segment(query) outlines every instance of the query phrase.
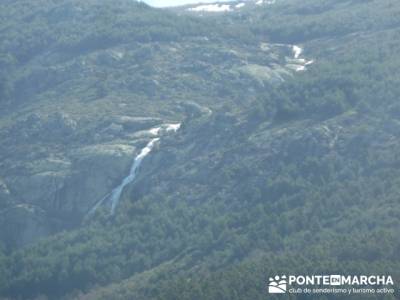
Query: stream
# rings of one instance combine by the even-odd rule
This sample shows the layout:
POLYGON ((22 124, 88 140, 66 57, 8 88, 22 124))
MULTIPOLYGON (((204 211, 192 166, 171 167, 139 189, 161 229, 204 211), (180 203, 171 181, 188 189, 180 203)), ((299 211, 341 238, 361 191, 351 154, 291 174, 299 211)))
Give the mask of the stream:
POLYGON ((134 181, 138 173, 138 170, 142 163, 145 157, 148 156, 156 144, 160 139, 159 135, 163 132, 167 133, 172 131, 174 132, 178 131, 181 125, 179 122, 174 124, 165 124, 148 130, 149 133, 155 137, 150 140, 146 145, 134 159, 132 164, 130 170, 129 174, 124 178, 118 186, 117 186, 109 193, 94 205, 87 214, 86 217, 91 217, 101 205, 109 204, 111 208, 110 211, 113 216, 117 207, 120 201, 121 195, 123 191, 126 186, 134 181))

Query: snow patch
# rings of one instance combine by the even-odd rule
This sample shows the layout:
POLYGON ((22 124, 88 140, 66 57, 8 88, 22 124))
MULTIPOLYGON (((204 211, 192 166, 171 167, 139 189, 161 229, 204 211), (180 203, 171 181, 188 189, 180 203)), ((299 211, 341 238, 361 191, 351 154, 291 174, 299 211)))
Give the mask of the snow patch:
POLYGON ((210 4, 208 5, 202 5, 188 9, 189 11, 202 12, 224 12, 231 11, 231 6, 227 4, 210 4))
POLYGON ((267 5, 271 5, 276 3, 276 0, 258 0, 256 3, 256 5, 265 5, 263 4, 267 5))
POLYGON ((235 8, 241 8, 245 6, 245 3, 240 3, 236 5, 235 8))

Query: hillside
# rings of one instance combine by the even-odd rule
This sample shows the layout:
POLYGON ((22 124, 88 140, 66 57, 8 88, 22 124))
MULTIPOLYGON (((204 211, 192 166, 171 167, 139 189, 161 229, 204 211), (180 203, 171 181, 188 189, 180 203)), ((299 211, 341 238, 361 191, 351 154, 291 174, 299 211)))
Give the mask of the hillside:
MULTIPOLYGON (((219 12, 204 11, 191 6, 160 10, 132 1, 19 0, 0 2, 0 138, 0 299, 133 299, 274 299, 265 289, 268 277, 277 274, 388 274, 400 280, 400 208, 399 204, 400 128, 400 57, 400 7, 395 0, 366 1, 346 0, 268 1, 258 4, 254 1, 228 3, 230 10, 219 12), (112 194, 122 195, 114 202, 112 194), (134 165, 134 158, 144 158, 134 165)), ((398 290, 382 298, 378 295, 352 295, 348 299, 396 299, 398 290)), ((343 299, 336 294, 309 299, 343 299)), ((305 299, 292 294, 290 299, 305 299)))

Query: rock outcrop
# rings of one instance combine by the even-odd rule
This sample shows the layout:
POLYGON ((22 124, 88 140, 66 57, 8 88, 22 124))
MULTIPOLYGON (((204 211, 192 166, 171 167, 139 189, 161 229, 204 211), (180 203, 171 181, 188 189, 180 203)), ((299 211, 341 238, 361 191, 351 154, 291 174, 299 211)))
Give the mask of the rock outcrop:
POLYGON ((150 128, 162 123, 162 119, 119 115, 103 119, 94 126, 65 112, 58 112, 48 115, 33 113, 26 118, 13 124, 11 128, 3 128, 2 133, 7 132, 3 147, 10 155, 2 160, 0 174, 0 211, 2 223, 0 227, 0 241, 10 247, 21 247, 37 239, 62 229, 78 225, 93 205, 108 193, 129 173, 129 169, 137 153, 153 135, 149 132, 150 128), (17 144, 29 145, 12 152, 12 149, 17 144))

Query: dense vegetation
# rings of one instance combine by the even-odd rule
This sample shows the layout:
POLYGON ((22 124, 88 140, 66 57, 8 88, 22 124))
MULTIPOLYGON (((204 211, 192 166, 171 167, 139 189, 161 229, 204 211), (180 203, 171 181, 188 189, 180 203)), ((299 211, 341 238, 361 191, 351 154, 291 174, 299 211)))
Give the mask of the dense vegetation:
POLYGON ((292 1, 285 0, 278 2, 275 10, 267 10, 260 12, 260 20, 252 26, 252 30, 258 34, 265 34, 267 37, 276 41, 296 43, 318 38, 335 37, 356 33, 384 30, 392 28, 397 28, 399 26, 400 8, 395 0, 372 1, 356 0, 352 1, 346 0, 333 1, 329 0, 302 1, 298 0, 292 1), (284 18, 285 22, 280 22, 284 18))
MULTIPOLYGON (((127 0, 110 1, 100 2, 95 0, 91 1, 17 1, 1 3, 0 20, 1 39, 0 48, 0 76, 1 80, 0 94, 2 102, 25 102, 34 96, 62 83, 65 79, 55 65, 66 62, 67 67, 73 67, 72 59, 87 53, 110 48, 123 44, 136 44, 137 50, 133 59, 145 62, 151 57, 151 48, 143 46, 149 43, 156 43, 177 42, 189 37, 202 36, 206 34, 213 38, 216 31, 212 23, 200 22, 194 18, 184 17, 177 18, 174 14, 163 11, 152 9, 145 4, 127 0), (28 66, 36 60, 40 66, 28 66), (32 69, 35 74, 34 78, 28 76, 32 69), (24 27, 20 24, 29 24, 24 27)), ((105 94, 107 87, 103 84, 97 83, 96 93, 98 97, 105 94)), ((107 79, 103 71, 96 75, 103 80, 107 79)), ((145 79, 141 79, 143 88, 146 84, 145 79)))
POLYGON ((21 1, 2 3, 1 20, 2 38, 1 51, 4 55, 4 59, 15 60, 20 63, 33 58, 37 54, 48 50, 60 49, 68 55, 76 55, 76 52, 80 53, 100 48, 105 48, 128 41, 137 41, 143 43, 151 41, 173 41, 182 39, 186 37, 206 33, 211 28, 205 28, 203 24, 192 18, 177 18, 173 14, 152 9, 143 3, 137 3, 125 0, 101 3, 97 1, 56 1, 44 0, 39 2, 21 1), (28 21, 30 25, 21 28, 20 24, 28 21))
MULTIPOLYGON (((274 274, 391 274, 397 284, 400 277, 400 208, 399 204, 400 162, 400 79, 398 75, 400 42, 396 3, 392 1, 309 1, 285 2, 265 10, 245 11, 242 16, 234 15, 226 19, 178 17, 171 12, 157 11, 138 3, 133 11, 124 1, 97 7, 113 22, 113 14, 124 12, 131 28, 110 33, 106 21, 104 30, 88 29, 88 35, 73 40, 73 32, 87 25, 79 25, 57 41, 36 40, 19 49, 18 38, 2 44, 0 50, 19 62, 49 46, 66 50, 90 51, 90 47, 134 39, 139 44, 154 40, 178 43, 184 37, 195 39, 210 32, 215 35, 212 41, 216 56, 206 55, 209 61, 221 59, 218 44, 226 38, 231 46, 247 41, 261 41, 267 36, 271 41, 302 42, 316 61, 308 70, 287 78, 282 84, 252 82, 247 78, 227 77, 217 70, 189 69, 205 81, 191 82, 191 88, 174 85, 185 76, 163 85, 165 92, 181 100, 210 85, 210 90, 198 92, 198 98, 190 99, 204 104, 202 97, 213 96, 208 103, 215 102, 213 115, 185 119, 181 133, 164 141, 162 146, 144 166, 137 182, 124 193, 122 205, 114 217, 103 210, 77 230, 57 234, 26 248, 9 252, 0 250, 0 294, 11 299, 132 299, 205 299, 266 299, 266 279, 274 274), (147 33, 135 28, 138 24, 152 24, 147 33), (233 37, 234 26, 248 37, 233 37), (207 28, 205 20, 218 24, 219 28, 207 28), (92 32, 103 32, 98 37, 92 32)), ((41 26, 43 16, 35 12, 38 25, 31 27, 55 37, 65 26, 41 26)), ((27 1, 6 4, 1 21, 6 11, 15 15, 27 1)), ((19 36, 16 31, 8 30, 3 21, 1 29, 11 36, 19 36)), ((363 295, 348 299, 383 299, 363 295)), ((141 52, 144 56, 154 45, 150 44, 141 52)), ((20 42, 32 34, 21 32, 20 42)), ((331 295, 314 299, 342 299, 331 295)), ((201 52, 191 51, 193 62, 201 52)), ((19 19, 15 20, 11 28, 18 28, 19 19)), ((3 94, 11 94, 3 83, 3 94)), ((400 295, 394 294, 384 299, 396 299, 400 295)), ((149 101, 142 105, 157 105, 149 101)))

